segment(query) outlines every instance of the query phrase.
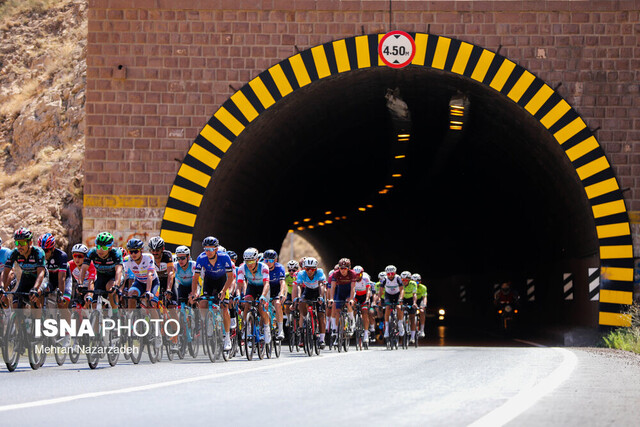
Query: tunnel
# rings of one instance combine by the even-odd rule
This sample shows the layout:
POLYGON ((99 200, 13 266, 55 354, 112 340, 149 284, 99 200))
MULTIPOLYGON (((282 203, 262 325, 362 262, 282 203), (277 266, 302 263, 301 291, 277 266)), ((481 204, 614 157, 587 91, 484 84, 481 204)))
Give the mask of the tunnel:
MULTIPOLYGON (((228 147, 204 189, 192 228, 193 252, 200 250, 199 242, 207 235, 215 235, 226 248, 240 253, 249 246, 279 249, 288 232, 294 231, 310 242, 326 261, 323 267, 329 269, 342 257, 348 257, 374 277, 390 263, 402 271, 419 272, 429 287, 431 301, 464 318, 488 319, 492 313, 491 303, 496 284, 509 279, 524 298, 529 277, 537 280, 536 302, 523 318, 536 325, 576 324, 593 325, 598 323, 598 306, 587 302, 568 308, 563 305, 562 271, 599 265, 599 242, 591 204, 584 183, 553 132, 539 120, 551 107, 536 116, 498 90, 464 73, 457 74, 433 67, 411 65, 401 69, 372 66, 331 74, 295 89, 243 124, 228 147)), ((262 73, 265 89, 275 94, 276 79, 262 73)), ((227 102, 227 112, 237 118, 243 114, 227 102)), ((570 115, 554 127, 554 133, 573 119, 570 115)), ((258 100, 245 96, 250 104, 259 105, 258 100)), ((530 100, 540 86, 527 92, 530 100)), ((500 72, 499 62, 489 73, 500 72)))

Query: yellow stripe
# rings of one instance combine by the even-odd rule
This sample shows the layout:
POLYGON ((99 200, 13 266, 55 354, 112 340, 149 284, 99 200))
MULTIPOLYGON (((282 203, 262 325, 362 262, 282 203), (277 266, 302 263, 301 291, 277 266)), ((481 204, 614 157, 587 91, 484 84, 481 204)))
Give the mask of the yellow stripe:
POLYGON ((163 219, 184 225, 193 227, 195 223, 197 216, 193 214, 175 209, 167 207, 164 213, 163 219))
POLYGON ((529 72, 525 70, 519 79, 509 92, 507 96, 515 102, 518 102, 535 79, 535 76, 529 72))
POLYGON ((610 179, 585 187, 585 190, 589 199, 597 197, 601 195, 606 194, 619 189, 619 187, 615 178, 610 178, 610 179))
POLYGON ((563 100, 561 100, 539 121, 543 124, 548 130, 552 126, 571 108, 567 102, 563 100))
POLYGON ((460 46, 453 66, 451 71, 460 75, 464 74, 467 65, 474 46, 468 43, 462 42, 460 46))
POLYGON ((160 207, 165 207, 168 198, 165 196, 127 195, 97 195, 85 194, 83 197, 83 207, 90 207, 123 208, 137 208, 160 207))
POLYGON ((199 207, 201 203, 203 196, 199 194, 181 187, 174 185, 171 190, 169 197, 179 200, 197 207, 199 207))
POLYGON ((604 312, 599 312, 599 324, 602 325, 612 326, 629 327, 631 326, 631 315, 627 314, 614 313, 604 312))
POLYGON ((617 281, 624 281, 633 282, 634 276, 634 268, 602 267, 601 270, 601 277, 608 280, 617 281))
POLYGON ((178 175, 183 177, 188 180, 195 183, 204 188, 206 188, 211 178, 212 177, 188 165, 183 163, 178 171, 178 175))
POLYGON ((225 152, 230 148, 231 142, 210 126, 207 124, 200 133, 204 138, 222 151, 225 152))
POLYGON ((599 147, 599 145, 595 137, 592 136, 571 148, 566 150, 566 154, 572 162, 599 147))
POLYGON ((166 243, 178 245, 191 246, 193 235, 189 233, 178 232, 170 230, 162 229, 161 232, 161 236, 166 243))
POLYGON ((601 289, 599 298, 600 302, 605 303, 610 303, 630 305, 633 304, 633 292, 601 289))
POLYGON ((269 73, 270 73, 282 97, 284 97, 293 91, 293 90, 284 73, 280 65, 276 64, 269 69, 269 73))
POLYGON ((355 38, 356 49, 358 68, 366 68, 371 66, 368 41, 368 36, 359 36, 355 38))
POLYGON ((432 67, 438 69, 444 69, 446 61, 450 46, 451 40, 450 38, 443 37, 439 37, 438 40, 434 56, 432 63, 432 67))
POLYGON ((614 246, 600 246, 600 255, 601 259, 612 259, 633 258, 633 249, 632 245, 618 245, 614 246))
POLYGON ((302 87, 312 82, 302 59, 301 55, 297 54, 289 59, 291 65, 299 86, 302 87))
POLYGON ((570 123, 563 128, 558 131, 554 134, 555 139, 557 140, 559 144, 562 144, 574 136, 579 132, 587 126, 582 119, 578 117, 570 123))
POLYGON ((425 60, 427 43, 428 39, 428 35, 426 34, 418 33, 414 39, 416 47, 416 53, 412 61, 412 64, 417 65, 424 65, 425 60))
POLYGON ((189 154, 213 169, 216 169, 220 161, 220 157, 219 157, 202 147, 197 144, 192 144, 192 145, 188 153, 189 154))
POLYGON ((498 91, 502 90, 507 80, 510 76, 514 69, 516 64, 511 61, 505 59, 503 63, 489 85, 498 91))
POLYGON ((547 85, 545 83, 538 91, 527 104, 525 107, 526 110, 530 112, 531 115, 535 115, 545 102, 550 98, 554 91, 547 85))
POLYGON ((594 214, 594 218, 599 218, 619 213, 625 212, 626 208, 623 200, 619 200, 610 202, 598 205, 592 206, 592 210, 594 214))
POLYGON ((606 158, 603 156, 587 164, 576 169, 576 173, 577 172, 581 180, 583 180, 600 172, 610 167, 610 166, 606 158))
POLYGON ((630 227, 628 223, 618 223, 616 224, 612 224, 597 226, 597 235, 599 239, 621 236, 630 235, 630 227))
POLYGON ((331 74, 328 62, 325 51, 323 46, 317 46, 311 49, 312 54, 318 75, 319 78, 321 79, 330 75, 331 74))
POLYGON ((249 85, 252 89, 266 110, 268 108, 276 102, 260 78, 256 76, 256 78, 250 81, 249 85))
POLYGON ((238 91, 233 96, 232 94, 231 99, 238 108, 249 122, 253 121, 258 115, 258 113, 253 106, 242 92, 238 91))
POLYGON ((231 131, 234 135, 238 136, 244 129, 244 125, 241 123, 223 107, 220 107, 216 113, 214 113, 214 116, 231 131))
POLYGON ((338 72, 343 72, 351 70, 346 46, 346 42, 344 39, 333 42, 334 53, 335 55, 338 72))
POLYGON ((472 79, 482 82, 487 72, 489 67, 495 56, 494 53, 484 49, 481 55, 471 76, 472 79))

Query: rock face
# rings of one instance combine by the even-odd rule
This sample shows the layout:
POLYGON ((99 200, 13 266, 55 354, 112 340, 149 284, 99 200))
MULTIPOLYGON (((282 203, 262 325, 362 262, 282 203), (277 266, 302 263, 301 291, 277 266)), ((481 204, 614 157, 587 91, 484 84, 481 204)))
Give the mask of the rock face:
POLYGON ((0 236, 7 246, 11 246, 13 230, 21 226, 30 227, 36 236, 49 231, 55 235, 59 246, 65 250, 82 239, 82 192, 84 176, 84 155, 87 13, 87 0, 41 1, 34 10, 7 10, 0 20, 0 133, 0 236))

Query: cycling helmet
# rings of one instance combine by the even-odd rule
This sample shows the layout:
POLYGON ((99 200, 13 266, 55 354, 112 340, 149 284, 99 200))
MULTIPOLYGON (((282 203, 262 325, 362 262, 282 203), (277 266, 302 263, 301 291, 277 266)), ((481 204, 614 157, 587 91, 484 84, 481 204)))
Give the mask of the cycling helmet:
POLYGON ((277 260, 278 256, 277 252, 275 250, 271 249, 268 250, 263 253, 263 258, 266 260, 277 260))
POLYGON ((190 249, 186 246, 181 245, 183 246, 178 246, 175 250, 175 254, 178 255, 187 255, 189 258, 190 254, 190 249))
POLYGON ((258 258, 259 262, 262 262, 264 259, 263 253, 261 252, 258 254, 258 258))
POLYGON ((341 258, 338 264, 340 268, 349 268, 351 267, 351 263, 350 259, 346 258, 341 258))
POLYGON ((231 260, 235 263, 237 261, 238 257, 238 255, 233 251, 228 251, 227 253, 231 260))
POLYGON ((145 243, 141 240, 136 238, 133 238, 128 241, 126 246, 128 250, 136 249, 139 250, 143 249, 145 243))
POLYGON ((403 271, 401 274, 401 279, 411 279, 411 273, 408 271, 403 271))
POLYGON ((38 242, 38 246, 42 248, 43 250, 47 250, 55 248, 55 237, 50 233, 46 233, 39 237, 38 242))
POLYGON ((202 245, 203 247, 212 246, 217 248, 219 246, 219 242, 218 239, 212 236, 208 236, 202 241, 202 245))
POLYGON ((353 268, 354 272, 358 275, 362 274, 364 271, 363 267, 358 265, 353 268))
POLYGON ((385 269, 385 273, 388 274, 395 274, 397 271, 396 267, 392 265, 388 265, 385 269))
POLYGON ((81 243, 74 245, 71 252, 74 253, 81 253, 85 255, 89 252, 88 247, 85 245, 81 243))
POLYGON ((148 244, 150 250, 152 251, 156 251, 161 250, 164 248, 165 244, 164 240, 159 236, 156 236, 151 238, 148 244))
POLYGON ((20 228, 14 232, 14 240, 31 240, 33 237, 33 233, 28 229, 24 227, 20 228))
POLYGON ((304 263, 303 268, 317 268, 318 263, 317 259, 316 259, 312 257, 306 257, 304 263))
POLYGON ((421 281, 421 277, 420 274, 416 273, 415 273, 411 276, 411 280, 416 281, 414 282, 419 282, 421 281))
POLYGON ((0 245, 2 245, 2 239, 0 236, 0 245))
POLYGON ((254 260, 258 260, 259 256, 259 251, 255 248, 251 247, 247 249, 246 249, 243 254, 243 259, 246 261, 254 260))
POLYGON ((338 271, 339 269, 339 264, 336 264, 333 269, 334 271, 338 271))
POLYGON ((287 264, 287 269, 289 270, 293 270, 297 271, 299 269, 299 265, 297 261, 293 260, 290 260, 287 264))
POLYGON ((384 272, 380 272, 378 275, 378 279, 381 280, 385 278, 386 277, 386 273, 384 272))
POLYGON ((112 245, 114 241, 114 237, 111 233, 107 232, 102 232, 97 235, 95 242, 96 245, 107 246, 108 246, 112 245))

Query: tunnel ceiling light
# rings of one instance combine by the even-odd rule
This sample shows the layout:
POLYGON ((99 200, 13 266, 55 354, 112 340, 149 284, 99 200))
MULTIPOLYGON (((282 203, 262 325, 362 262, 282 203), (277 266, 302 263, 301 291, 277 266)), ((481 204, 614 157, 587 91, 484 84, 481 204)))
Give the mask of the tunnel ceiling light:
POLYGON ((406 157, 406 155, 397 155, 393 158, 398 159, 402 159, 406 157))
POLYGON ((406 134, 398 134, 397 137, 400 138, 410 138, 410 134, 404 133, 406 134))
POLYGON ((402 175, 398 173, 399 174, 392 174, 392 177, 395 178, 401 177, 402 175))
POLYGON ((388 192, 388 190, 384 189, 382 190, 381 190, 377 193, 382 194, 387 194, 388 192))
POLYGON ((319 226, 324 226, 325 224, 325 223, 321 221, 316 224, 319 226))
POLYGON ((312 225, 310 225, 306 228, 311 229, 316 228, 312 225))
POLYGON ((331 220, 327 220, 326 219, 325 224, 333 224, 333 221, 331 220))
POLYGON ((305 227, 303 226, 299 226, 301 227, 297 227, 297 230, 301 231, 305 229, 305 227))
POLYGON ((438 313, 440 314, 438 315, 445 315, 445 310, 443 309, 439 309, 438 313))
POLYGON ((311 218, 306 218, 302 221, 306 222, 310 222, 311 220, 311 218))
POLYGON ((385 188, 389 189, 393 188, 393 185, 385 185, 385 188))
POLYGON ((458 131, 462 130, 464 125, 468 107, 469 103, 468 99, 463 94, 459 93, 451 98, 449 105, 449 125, 450 130, 454 130, 458 131))
POLYGON ((292 224, 295 225, 299 225, 300 222, 298 221, 296 221, 292 224))
POLYGON ((369 204, 365 206, 370 209, 373 208, 373 205, 369 204))
POLYGON ((347 218, 347 216, 342 216, 341 219, 346 220, 347 218))
POLYGON ((409 141, 409 138, 398 138, 398 142, 405 142, 409 141))
POLYGON ((330 215, 333 213, 331 211, 327 211, 326 210, 325 215, 330 215))
POLYGON ((362 212, 366 211, 366 208, 362 207, 358 208, 358 210, 362 212))

